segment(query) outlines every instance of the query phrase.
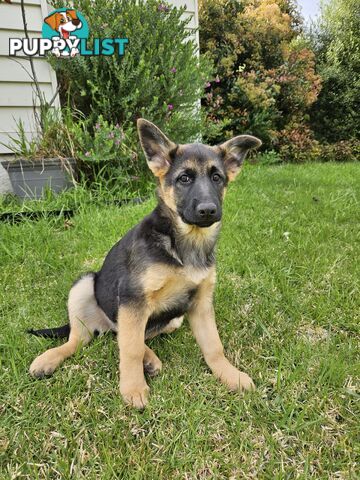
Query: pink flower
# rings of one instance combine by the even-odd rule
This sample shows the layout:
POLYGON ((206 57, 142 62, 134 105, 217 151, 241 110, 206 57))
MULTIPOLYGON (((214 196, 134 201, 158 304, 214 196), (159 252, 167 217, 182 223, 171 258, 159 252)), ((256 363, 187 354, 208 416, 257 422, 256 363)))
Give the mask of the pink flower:
POLYGON ((206 82, 205 84, 205 88, 210 88, 211 87, 211 83, 210 82, 206 82))
POLYGON ((169 111, 173 110, 174 107, 173 104, 168 104, 167 107, 169 111))
POLYGON ((173 73, 176 73, 177 70, 176 67, 172 67, 170 71, 173 73))
POLYGON ((160 3, 158 6, 158 11, 168 12, 169 11, 169 7, 165 4, 164 3, 160 3))
POLYGON ((115 139, 114 143, 115 143, 116 146, 119 146, 121 142, 121 140, 119 139, 115 139))
POLYGON ((116 129, 120 129, 120 126, 118 122, 115 126, 116 129))
POLYGON ((98 131, 100 128, 100 124, 98 123, 96 123, 95 127, 98 131))
POLYGON ((85 154, 86 157, 89 157, 90 156, 90 152, 88 150, 85 154))
POLYGON ((215 79, 216 84, 217 83, 220 83, 220 79, 218 75, 217 75, 215 79))
POLYGON ((109 139, 114 138, 114 132, 110 132, 108 135, 108 137, 109 139))

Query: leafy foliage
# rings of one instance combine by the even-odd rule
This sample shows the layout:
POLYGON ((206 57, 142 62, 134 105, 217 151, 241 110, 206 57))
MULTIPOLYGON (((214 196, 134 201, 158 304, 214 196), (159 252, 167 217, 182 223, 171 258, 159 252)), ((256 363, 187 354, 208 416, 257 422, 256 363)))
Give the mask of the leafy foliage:
POLYGON ((34 161, 43 159, 56 157, 63 158, 76 158, 78 147, 78 138, 81 133, 81 126, 84 119, 79 113, 68 108, 61 109, 45 108, 41 115, 41 124, 36 122, 37 131, 35 137, 29 138, 21 119, 16 123, 16 136, 10 136, 10 142, 4 144, 16 157, 34 161))
POLYGON ((324 81, 322 91, 317 102, 313 107, 311 114, 311 124, 316 135, 320 140, 332 143, 356 138, 359 139, 360 125, 360 99, 359 95, 360 83, 360 5, 358 0, 331 0, 323 5, 321 17, 319 23, 312 28, 309 37, 318 58, 318 72, 324 81))
MULTIPOLYGON (((81 142, 83 146, 80 156, 82 160, 90 160, 93 165, 98 164, 103 151, 103 160, 108 160, 110 167, 114 160, 108 158, 109 152, 108 146, 103 142, 104 151, 96 145, 100 139, 94 125, 106 121, 107 128, 114 132, 115 125, 119 125, 123 133, 122 144, 134 154, 129 161, 133 166, 138 163, 137 170, 146 175, 146 163, 138 158, 141 153, 137 139, 135 122, 137 118, 144 117, 154 122, 176 141, 185 142, 199 137, 202 127, 202 120, 199 110, 196 106, 204 92, 204 85, 210 74, 210 62, 205 58, 199 58, 196 45, 189 36, 188 21, 180 19, 184 10, 172 7, 166 3, 155 0, 100 0, 96 2, 96 8, 91 0, 75 0, 74 7, 85 16, 89 24, 90 32, 89 46, 92 38, 128 38, 129 42, 124 55, 76 57, 67 62, 59 62, 49 58, 56 70, 61 89, 62 103, 70 102, 71 106, 82 113, 86 117, 88 131, 92 132, 93 146, 89 144, 90 139, 81 142), (92 153, 87 159, 84 157, 86 152, 92 153)), ((66 0, 56 0, 51 4, 56 8, 67 6, 66 0)), ((111 149, 111 155, 117 155, 116 149, 111 149)))
POLYGON ((230 136, 243 131, 260 136, 267 147, 274 145, 281 149, 284 133, 292 135, 291 128, 306 129, 307 112, 317 97, 320 89, 320 78, 315 72, 314 54, 305 42, 299 39, 301 21, 294 3, 286 0, 207 0, 200 2, 200 34, 201 50, 210 54, 217 66, 217 76, 213 82, 208 84, 206 99, 204 103, 208 116, 212 121, 219 124, 221 135, 230 136))

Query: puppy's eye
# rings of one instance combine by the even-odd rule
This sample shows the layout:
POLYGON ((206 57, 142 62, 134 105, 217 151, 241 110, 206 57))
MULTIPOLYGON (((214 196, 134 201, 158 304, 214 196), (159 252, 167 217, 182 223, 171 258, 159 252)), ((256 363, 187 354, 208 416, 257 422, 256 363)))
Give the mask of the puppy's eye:
POLYGON ((220 182, 221 180, 221 176, 219 175, 220 174, 214 173, 212 177, 212 180, 216 183, 220 182))
POLYGON ((191 180, 190 176, 186 174, 182 174, 179 178, 179 181, 184 184, 190 183, 191 181, 191 180))
POLYGON ((65 19, 63 18, 61 18, 60 21, 60 23, 66 23, 65 19))

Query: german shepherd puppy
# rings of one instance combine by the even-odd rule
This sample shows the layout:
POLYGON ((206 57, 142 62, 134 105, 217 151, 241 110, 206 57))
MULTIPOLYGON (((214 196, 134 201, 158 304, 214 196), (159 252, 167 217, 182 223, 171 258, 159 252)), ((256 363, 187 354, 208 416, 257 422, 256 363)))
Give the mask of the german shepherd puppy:
POLYGON ((139 136, 149 167, 158 181, 158 203, 154 211, 126 234, 109 252, 100 271, 86 274, 76 281, 70 291, 68 301, 69 324, 62 327, 30 332, 41 336, 68 337, 67 343, 48 350, 34 360, 30 367, 30 374, 35 377, 50 375, 67 358, 74 354, 79 347, 89 343, 93 335, 111 330, 117 332, 120 355, 120 392, 126 403, 142 410, 147 403, 149 388, 145 380, 144 371, 152 377, 160 372, 162 363, 155 353, 145 344, 145 340, 162 333, 170 333, 182 325, 183 315, 187 313, 192 331, 208 365, 216 377, 231 390, 247 390, 255 388, 251 378, 237 369, 225 358, 215 321, 213 302, 213 294, 215 283, 215 246, 220 231, 223 199, 228 182, 234 180, 240 169, 248 150, 261 145, 261 141, 250 135, 241 135, 214 147, 198 144, 177 145, 170 140, 153 124, 140 118, 137 123, 139 136))

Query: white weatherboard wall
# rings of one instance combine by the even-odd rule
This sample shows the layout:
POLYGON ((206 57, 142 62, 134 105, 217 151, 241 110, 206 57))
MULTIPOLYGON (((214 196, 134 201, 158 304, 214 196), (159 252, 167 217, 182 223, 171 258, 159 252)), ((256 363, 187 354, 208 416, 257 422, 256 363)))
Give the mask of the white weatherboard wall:
MULTIPOLYGON (((29 60, 23 55, 9 58, 8 54, 9 38, 24 38, 24 34, 20 0, 12 0, 11 4, 0 2, 0 142, 9 143, 9 136, 16 136, 16 121, 21 119, 28 137, 34 135, 36 130, 33 112, 33 106, 36 99, 33 82, 27 72, 31 72, 29 60)), ((29 37, 41 37, 43 18, 48 15, 48 7, 45 0, 25 0, 25 8, 29 37)), ((40 86, 47 100, 51 100, 56 91, 57 84, 55 74, 45 59, 34 57, 34 66, 40 86)), ((7 154, 11 151, 5 146, 0 143, 0 154, 7 154)), ((57 98, 54 104, 59 105, 57 98)))
MULTIPOLYGON (((29 61, 26 56, 8 57, 9 38, 23 38, 24 34, 20 3, 20 0, 12 0, 11 4, 0 2, 0 154, 7 154, 11 153, 9 149, 1 143, 9 143, 9 136, 16 136, 16 121, 21 119, 24 125, 27 136, 32 137, 36 131, 33 110, 33 105, 36 98, 32 81, 26 70, 30 71, 29 61)), ((46 0, 25 0, 25 8, 29 37, 41 37, 43 20, 52 9, 46 4, 46 0)), ((34 64, 40 87, 49 101, 55 93, 57 85, 55 73, 45 59, 34 57, 34 64)), ((171 0, 170 3, 177 7, 186 7, 184 18, 190 18, 188 29, 198 29, 198 0, 171 0)), ((198 45, 198 32, 194 32, 193 37, 198 45)), ((54 106, 60 106, 57 98, 54 106)))
POLYGON ((198 17, 198 0, 174 0, 169 2, 170 3, 177 7, 185 7, 185 11, 183 17, 184 18, 190 18, 190 22, 188 24, 188 28, 192 30, 193 29, 197 29, 192 36, 199 48, 198 17))

